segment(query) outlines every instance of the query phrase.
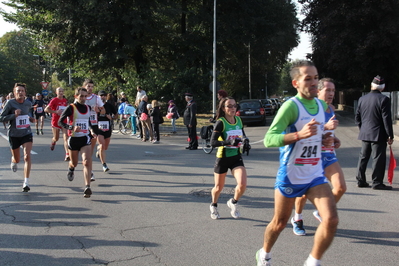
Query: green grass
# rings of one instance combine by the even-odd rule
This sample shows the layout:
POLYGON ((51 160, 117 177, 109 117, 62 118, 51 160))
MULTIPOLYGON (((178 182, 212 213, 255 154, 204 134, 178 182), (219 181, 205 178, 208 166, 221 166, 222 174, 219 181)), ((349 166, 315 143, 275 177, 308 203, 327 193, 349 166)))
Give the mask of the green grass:
MULTIPOLYGON (((197 114, 197 128, 201 128, 203 126, 208 126, 213 124, 209 121, 209 119, 213 117, 212 114, 197 114)), ((176 120, 176 126, 182 127, 186 127, 184 125, 184 121, 182 115, 180 118, 176 120)), ((165 122, 171 121, 165 117, 164 118, 165 122)))

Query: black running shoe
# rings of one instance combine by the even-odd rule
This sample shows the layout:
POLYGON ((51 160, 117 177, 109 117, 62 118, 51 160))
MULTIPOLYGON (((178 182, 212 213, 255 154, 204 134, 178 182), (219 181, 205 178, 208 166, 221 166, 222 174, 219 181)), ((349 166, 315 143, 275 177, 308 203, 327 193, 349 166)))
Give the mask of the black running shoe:
POLYGON ((74 177, 74 171, 70 170, 68 170, 68 172, 67 177, 69 181, 73 181, 74 177))
POLYGON ((22 192, 26 192, 30 191, 30 187, 26 185, 22 188, 22 192))
POLYGON ((91 187, 86 187, 84 191, 84 196, 85 198, 89 198, 91 196, 92 192, 90 188, 91 187))

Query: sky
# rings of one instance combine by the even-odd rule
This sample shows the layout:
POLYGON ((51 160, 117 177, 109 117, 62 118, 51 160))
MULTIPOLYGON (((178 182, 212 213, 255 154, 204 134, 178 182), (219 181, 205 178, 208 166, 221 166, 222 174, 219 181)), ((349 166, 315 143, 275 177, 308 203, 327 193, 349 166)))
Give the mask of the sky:
MULTIPOLYGON (((293 60, 298 59, 306 59, 306 54, 312 52, 310 41, 310 37, 308 34, 304 33, 300 33, 300 42, 298 46, 290 53, 289 58, 293 60)), ((15 30, 18 30, 18 27, 14 24, 8 23, 3 20, 2 16, 0 16, 0 37, 4 35, 7 32, 15 30)), ((11 11, 13 10, 9 8, 0 2, 0 8, 6 11, 11 11)))
MULTIPOLYGON (((6 33, 10 31, 17 30, 18 30, 18 27, 14 24, 8 23, 4 21, 2 16, 0 14, 0 37, 4 35, 6 33)), ((7 6, 5 6, 1 1, 0 4, 0 8, 5 11, 8 12, 13 10, 7 6)))

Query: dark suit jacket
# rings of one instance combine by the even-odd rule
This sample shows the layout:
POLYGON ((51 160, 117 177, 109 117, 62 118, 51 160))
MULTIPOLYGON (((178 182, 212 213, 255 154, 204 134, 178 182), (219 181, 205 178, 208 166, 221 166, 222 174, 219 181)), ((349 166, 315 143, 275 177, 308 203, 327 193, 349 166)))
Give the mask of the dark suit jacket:
POLYGON ((193 100, 188 103, 184 112, 184 125, 188 125, 195 126, 197 125, 196 112, 197 114, 197 106, 194 100, 193 100))
POLYGON ((355 117, 355 121, 359 128, 359 134, 358 139, 365 141, 386 142, 389 136, 392 140, 394 137, 393 132, 391 112, 391 106, 390 99, 384 95, 378 90, 371 90, 371 92, 366 95, 362 96, 359 100, 357 109, 355 117))

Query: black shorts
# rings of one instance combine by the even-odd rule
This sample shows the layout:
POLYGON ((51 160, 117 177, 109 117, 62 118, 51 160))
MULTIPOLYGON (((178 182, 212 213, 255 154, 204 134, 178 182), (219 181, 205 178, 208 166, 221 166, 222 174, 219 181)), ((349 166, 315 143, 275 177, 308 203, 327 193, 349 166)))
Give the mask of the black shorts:
POLYGON ((39 119, 41 117, 45 115, 44 111, 43 113, 34 113, 35 117, 35 119, 39 119))
POLYGON ((241 154, 230 157, 220 158, 218 158, 216 159, 214 167, 214 172, 218 174, 222 174, 227 173, 228 169, 230 169, 232 170, 237 167, 242 166, 244 167, 243 158, 242 160, 241 154))
POLYGON ((81 148, 88 145, 91 145, 91 137, 89 134, 88 136, 78 137, 69 137, 68 142, 68 148, 71 150, 75 150, 80 151, 81 148))
POLYGON ((18 148, 24 144, 28 142, 33 142, 33 137, 32 133, 29 134, 22 137, 10 137, 9 135, 9 141, 10 147, 13 151, 14 150, 18 148))
POLYGON ((99 131, 100 131, 98 127, 98 125, 92 125, 91 128, 96 135, 99 135, 99 131))
POLYGON ((110 138, 112 133, 112 130, 104 131, 99 129, 98 132, 97 136, 98 135, 100 135, 104 136, 104 139, 110 138))

